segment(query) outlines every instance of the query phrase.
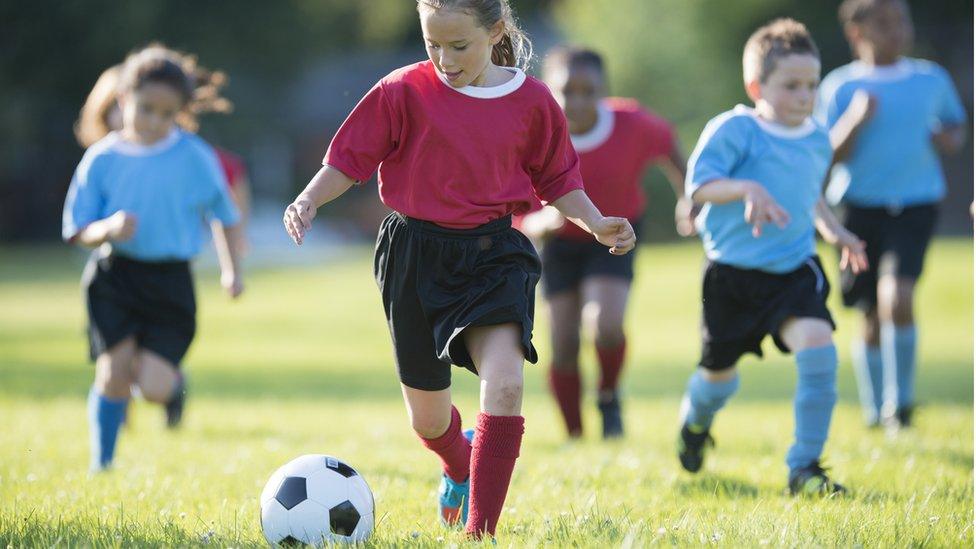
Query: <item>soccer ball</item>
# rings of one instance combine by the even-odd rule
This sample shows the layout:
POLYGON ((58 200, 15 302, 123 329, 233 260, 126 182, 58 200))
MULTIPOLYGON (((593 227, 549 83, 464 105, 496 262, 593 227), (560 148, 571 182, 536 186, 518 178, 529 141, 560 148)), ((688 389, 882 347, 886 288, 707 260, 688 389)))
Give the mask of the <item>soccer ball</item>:
POLYGON ((327 455, 313 454, 299 457, 286 464, 273 473, 262 491, 261 502, 262 528, 267 541, 273 545, 309 544, 318 546, 327 543, 353 543, 365 541, 372 531, 374 523, 374 500, 367 483, 354 469, 336 458, 327 455))

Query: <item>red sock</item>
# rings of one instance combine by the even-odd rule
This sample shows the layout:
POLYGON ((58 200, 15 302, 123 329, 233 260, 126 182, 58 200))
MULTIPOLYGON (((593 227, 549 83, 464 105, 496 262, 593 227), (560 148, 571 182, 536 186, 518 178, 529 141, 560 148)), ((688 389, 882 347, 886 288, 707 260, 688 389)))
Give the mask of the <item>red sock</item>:
POLYGON ((420 438, 425 447, 435 452, 442 460, 444 472, 455 482, 464 482, 469 476, 472 450, 471 445, 463 435, 461 429, 461 418, 458 410, 452 406, 451 422, 446 432, 438 438, 432 439, 420 438))
POLYGON ((599 385, 599 391, 612 390, 616 390, 624 361, 626 348, 626 340, 622 340, 618 346, 612 347, 601 347, 597 346, 596 349, 601 370, 599 385))
POLYGON ((477 420, 476 430, 471 457, 470 505, 466 531, 472 537, 479 538, 485 533, 494 536, 497 523, 500 516, 520 447, 524 429, 524 418, 520 416, 491 416, 485 413, 479 413, 477 420))
POLYGON ((578 370, 564 369, 558 369, 553 366, 549 371, 549 386, 558 404, 566 425, 567 431, 570 437, 576 438, 582 435, 582 422, 580 409, 581 393, 581 380, 578 370))

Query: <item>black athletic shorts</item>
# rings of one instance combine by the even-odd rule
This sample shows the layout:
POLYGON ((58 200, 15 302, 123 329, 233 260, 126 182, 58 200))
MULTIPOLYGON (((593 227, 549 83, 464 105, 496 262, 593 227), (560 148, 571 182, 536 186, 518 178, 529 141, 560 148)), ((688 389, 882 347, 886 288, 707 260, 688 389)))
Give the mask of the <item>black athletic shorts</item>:
POLYGON ((835 325, 826 303, 830 288, 818 257, 813 256, 797 269, 789 273, 777 274, 757 270, 743 269, 715 262, 707 262, 703 277, 702 347, 701 366, 710 370, 721 370, 733 367, 742 355, 750 352, 762 357, 761 342, 768 335, 772 336, 777 347, 784 353, 790 352, 779 336, 779 332, 785 321, 791 318, 819 318, 835 325))
MULTIPOLYGON (((586 241, 555 236, 545 242, 541 254, 543 268, 542 275, 543 293, 547 297, 578 288, 584 278, 597 275, 611 276, 632 282, 634 276, 634 265, 637 248, 624 255, 614 255, 609 252, 609 248, 592 238, 586 241)), ((637 234, 639 224, 631 222, 637 234)))
POLYGON ((934 231, 938 216, 938 207, 934 204, 925 204, 902 209, 878 208, 866 208, 847 205, 843 214, 844 226, 865 242, 869 265, 869 270, 856 275, 848 269, 841 272, 840 280, 844 306, 857 307, 866 311, 873 310, 877 304, 877 283, 880 276, 892 275, 902 278, 918 279, 922 273, 925 255, 934 231))
POLYGON ((93 361, 100 355, 127 337, 134 336, 139 347, 156 353, 178 367, 195 336, 196 326, 196 304, 191 270, 188 261, 145 262, 114 254, 101 258, 96 250, 92 255, 85 269, 82 280, 86 300, 89 324, 88 331, 91 357, 93 361))
POLYGON ((520 232, 512 228, 510 217, 501 218, 472 229, 452 229, 393 213, 383 221, 378 235, 374 259, 374 274, 379 287, 393 343, 396 362, 401 382, 410 387, 423 390, 441 390, 450 386, 452 363, 477 373, 461 334, 467 327, 512 323, 522 327, 522 347, 526 359, 535 364, 538 355, 531 341, 533 325, 535 288, 540 278, 541 263, 530 241, 520 232))

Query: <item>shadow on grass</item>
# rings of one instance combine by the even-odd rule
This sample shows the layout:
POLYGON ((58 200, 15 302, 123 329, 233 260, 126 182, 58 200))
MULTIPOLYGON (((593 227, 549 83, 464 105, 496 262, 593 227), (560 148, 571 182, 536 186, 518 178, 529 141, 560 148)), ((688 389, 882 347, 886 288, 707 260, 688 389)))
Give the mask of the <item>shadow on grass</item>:
POLYGON ((674 483, 673 489, 678 495, 699 497, 705 494, 726 498, 742 498, 757 499, 760 494, 759 488, 739 478, 731 477, 710 473, 702 473, 696 476, 680 478, 674 483))

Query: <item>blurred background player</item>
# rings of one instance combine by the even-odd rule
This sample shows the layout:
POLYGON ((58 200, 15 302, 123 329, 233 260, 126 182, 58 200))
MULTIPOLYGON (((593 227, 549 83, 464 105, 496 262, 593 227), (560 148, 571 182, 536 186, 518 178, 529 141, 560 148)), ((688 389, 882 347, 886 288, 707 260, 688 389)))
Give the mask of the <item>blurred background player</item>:
POLYGON ((861 337, 855 338, 853 357, 866 422, 873 427, 881 422, 896 428, 910 425, 915 401, 914 389, 917 335, 914 311, 914 291, 938 217, 938 206, 946 190, 939 154, 956 153, 963 145, 966 114, 949 74, 935 63, 903 56, 911 49, 914 31, 907 3, 902 0, 845 0, 839 10, 840 20, 856 60, 831 72, 822 83, 818 103, 818 118, 829 127, 836 161, 826 194, 832 203, 844 205, 844 225, 865 241, 870 267, 866 272, 841 271, 843 302, 863 311, 864 324, 861 337))
POLYGON ((511 227, 511 214, 527 212, 535 200, 548 202, 579 224, 613 253, 628 253, 636 241, 627 219, 603 216, 583 192, 577 156, 571 145, 565 117, 545 85, 523 73, 532 47, 516 23, 507 0, 418 0, 417 5, 429 60, 397 69, 379 81, 362 99, 333 138, 319 172, 286 210, 283 222, 290 236, 301 245, 318 208, 379 171, 379 197, 394 211, 382 223, 376 246, 374 273, 382 295, 403 394, 412 426, 426 447, 441 457, 443 473, 439 495, 440 519, 449 526, 464 524, 466 533, 473 538, 494 536, 522 441, 525 421, 521 414, 524 360, 538 361, 532 341, 535 288, 542 267, 529 239, 511 227), (481 406, 472 440, 462 434, 460 413, 451 401, 452 364, 466 368, 481 378, 481 406))
MULTIPOLYGON (((118 100, 119 81, 123 65, 119 64, 105 70, 99 77, 87 98, 74 129, 78 144, 87 149, 113 131, 122 130, 121 111, 118 100)), ((189 107, 177 116, 177 124, 187 131, 198 132, 198 116, 210 112, 229 113, 232 109, 232 103, 217 92, 227 83, 223 72, 207 70, 193 62, 194 80, 197 84, 193 100, 189 107)), ((241 215, 233 244, 237 249, 238 258, 247 252, 246 228, 251 206, 250 184, 245 163, 239 156, 225 149, 214 146, 231 196, 241 215)), ((185 372, 181 369, 180 374, 184 390, 165 406, 167 426, 176 428, 182 420, 186 397, 185 372)), ((131 416, 128 412, 132 404, 128 401, 123 423, 131 428, 131 416)), ((194 60, 193 56, 187 56, 187 60, 194 60)))
POLYGON ((217 88, 202 94, 198 91, 210 83, 194 80, 195 61, 156 44, 131 54, 119 72, 118 102, 121 130, 111 132, 88 148, 72 179, 64 207, 62 236, 68 242, 95 249, 83 275, 89 324, 90 355, 97 367, 88 405, 91 440, 91 471, 102 471, 111 465, 120 425, 133 384, 146 400, 180 408, 184 391, 179 366, 194 337, 196 304, 189 262, 202 245, 204 219, 210 217, 221 270, 221 283, 232 298, 244 291, 235 245, 239 215, 230 197, 213 148, 194 135, 180 130, 175 122, 180 113, 190 109, 197 97, 218 98, 217 88))
MULTIPOLYGON (((118 88, 122 64, 107 68, 99 77, 88 96, 75 125, 75 134, 78 142, 83 148, 88 148, 111 132, 121 130, 121 113, 118 101, 118 88)), ((233 104, 227 99, 218 95, 212 96, 213 91, 226 86, 226 75, 219 71, 210 71, 203 67, 194 65, 194 80, 205 84, 197 88, 193 104, 178 115, 177 124, 185 130, 196 133, 199 128, 199 116, 210 112, 227 113, 233 111, 233 104)), ((239 241, 235 243, 241 256, 247 251, 246 229, 251 207, 251 192, 246 164, 240 156, 223 148, 211 145, 217 155, 231 195, 241 215, 239 241)))
POLYGON ((684 469, 696 473, 702 465, 706 445, 711 443, 710 429, 713 418, 738 388, 737 361, 747 352, 762 356, 761 342, 769 334, 782 352, 795 354, 798 378, 794 402, 795 440, 785 459, 789 468, 788 484, 791 494, 832 494, 845 489, 830 479, 819 463, 836 399, 837 353, 831 337, 835 325, 825 303, 830 289, 815 250, 815 224, 826 241, 842 248, 842 265, 859 272, 865 265, 863 243, 840 225, 821 197, 822 184, 831 162, 832 150, 827 132, 810 118, 820 77, 820 54, 806 28, 792 19, 779 19, 755 31, 744 48, 743 65, 746 91, 756 108, 739 106, 712 119, 705 128, 688 164, 687 193, 696 203, 705 205, 698 219, 708 261, 703 277, 702 355, 697 371, 691 376, 682 405, 678 455, 684 469))
MULTIPOLYGON (((582 436, 581 400, 582 386, 579 368, 580 332, 583 325, 592 333, 600 370, 597 398, 605 439, 624 434, 618 385, 625 358, 626 338, 623 325, 634 269, 635 253, 620 256, 610 254, 584 230, 569 222, 552 208, 544 208, 521 219, 521 229, 542 243, 543 290, 550 313, 552 358, 548 381, 571 438, 582 436)), ((556 47, 547 54, 542 75, 566 115, 573 145, 580 158, 580 167, 586 193, 603 214, 628 218, 638 233, 647 200, 640 181, 648 165, 660 165, 670 181, 677 197, 675 217, 678 232, 686 237, 694 232, 690 200, 684 198, 684 174, 686 160, 679 149, 671 123, 642 107, 636 100, 607 97, 607 82, 603 59, 595 51, 573 47, 556 47)))

